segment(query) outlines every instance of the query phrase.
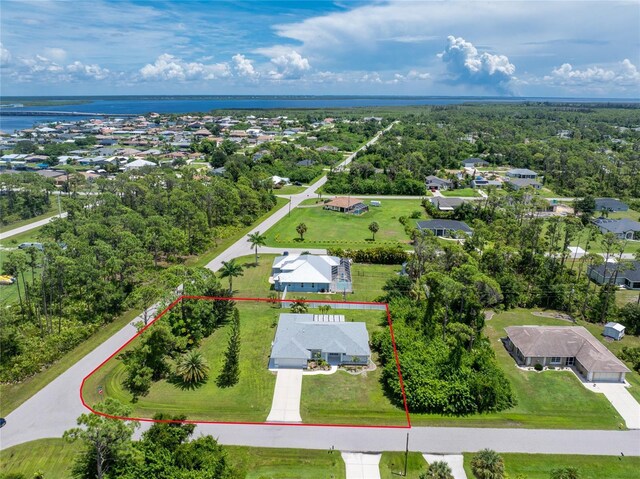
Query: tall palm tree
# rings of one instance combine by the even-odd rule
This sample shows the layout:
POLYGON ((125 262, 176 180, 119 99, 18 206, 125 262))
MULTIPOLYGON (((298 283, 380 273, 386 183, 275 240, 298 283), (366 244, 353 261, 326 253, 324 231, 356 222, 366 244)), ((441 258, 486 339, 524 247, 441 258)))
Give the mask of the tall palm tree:
POLYGON ((448 463, 444 461, 433 461, 429 466, 426 472, 425 472, 420 475, 420 479, 453 479, 452 471, 448 463))
POLYGON ((489 449, 483 449, 473 456, 471 463, 471 468, 474 475, 477 479, 504 479, 504 462, 502 457, 494 451, 489 449))
POLYGON ((222 268, 220 272, 220 277, 223 278, 227 277, 229 280, 229 290, 230 294, 233 291, 232 284, 233 277, 238 277, 243 275, 243 269, 242 265, 238 264, 235 259, 233 259, 227 262, 222 261, 222 268))
POLYGON ((191 384, 196 384, 205 381, 208 377, 209 367, 203 355, 197 351, 190 351, 180 357, 176 365, 176 373, 184 383, 191 384))
POLYGON ((266 246, 266 235, 261 234, 258 230, 254 233, 248 235, 248 240, 251 244, 251 245, 255 250, 255 264, 258 265, 258 246, 266 246))

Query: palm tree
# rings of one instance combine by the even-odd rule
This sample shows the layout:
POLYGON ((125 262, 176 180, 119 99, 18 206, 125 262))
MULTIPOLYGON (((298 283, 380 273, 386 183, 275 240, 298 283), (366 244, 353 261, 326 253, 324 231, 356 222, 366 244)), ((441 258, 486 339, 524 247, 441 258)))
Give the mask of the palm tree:
POLYGON ((180 357, 176 365, 176 373, 185 384, 198 384, 208 379, 209 367, 203 355, 197 351, 190 351, 180 357))
POLYGON ((444 461, 433 461, 429 466, 426 472, 425 472, 420 475, 420 479, 453 479, 452 471, 448 463, 444 461))
POLYGON ((372 238, 374 242, 375 240, 375 235, 379 230, 379 224, 375 221, 371 223, 370 224, 368 228, 372 233, 372 238))
POLYGON ((304 239, 304 235, 307 231, 307 227, 305 223, 300 223, 296 228, 297 233, 300 235, 300 239, 302 240, 304 239))
POLYGON ((258 230, 254 233, 248 235, 248 240, 251 244, 251 245, 255 250, 255 260, 256 266, 258 263, 258 246, 266 246, 266 235, 262 235, 258 230))
POLYGON ((234 258, 228 262, 222 261, 222 268, 220 272, 220 277, 225 279, 225 277, 229 278, 229 292, 231 293, 233 290, 232 285, 232 281, 233 277, 238 277, 243 275, 243 269, 242 265, 238 264, 234 258))
POLYGON ((494 451, 489 449, 483 449, 473 456, 471 463, 471 468, 474 475, 477 479, 504 479, 504 461, 502 457, 494 451))

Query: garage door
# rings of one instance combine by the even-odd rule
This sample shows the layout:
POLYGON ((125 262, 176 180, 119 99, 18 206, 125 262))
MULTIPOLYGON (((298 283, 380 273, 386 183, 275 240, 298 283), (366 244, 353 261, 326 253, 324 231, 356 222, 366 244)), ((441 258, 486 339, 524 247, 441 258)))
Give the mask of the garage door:
POLYGON ((620 374, 618 373, 604 372, 594 372, 592 378, 593 381, 608 382, 619 382, 620 378, 620 374))
POLYGON ((278 358, 274 360, 274 366, 277 368, 304 368, 306 365, 306 361, 302 361, 297 358, 278 358))

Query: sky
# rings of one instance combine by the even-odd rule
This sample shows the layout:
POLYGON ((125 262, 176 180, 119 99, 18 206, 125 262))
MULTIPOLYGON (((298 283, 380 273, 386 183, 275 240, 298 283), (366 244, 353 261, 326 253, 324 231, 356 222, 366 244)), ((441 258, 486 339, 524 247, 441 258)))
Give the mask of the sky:
POLYGON ((279 0, 226 1, 4 0, 0 1, 0 95, 123 95, 150 94, 269 95, 273 94, 348 95, 509 96, 640 98, 640 2, 595 1, 428 1, 406 0, 363 1, 279 0))

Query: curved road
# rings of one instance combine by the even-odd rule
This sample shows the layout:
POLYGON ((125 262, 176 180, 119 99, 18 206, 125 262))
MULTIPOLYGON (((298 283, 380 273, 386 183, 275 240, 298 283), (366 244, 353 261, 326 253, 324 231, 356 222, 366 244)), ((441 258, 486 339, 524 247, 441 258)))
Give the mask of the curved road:
MULTIPOLYGON (((219 438, 222 444, 287 448, 328 449, 332 446, 339 450, 381 451, 386 450, 404 450, 406 434, 410 434, 409 450, 434 453, 454 453, 475 451, 487 447, 502 452, 589 454, 640 456, 640 430, 622 431, 543 430, 535 429, 450 428, 414 427, 410 429, 269 425, 200 424, 197 428, 198 432, 219 438)), ((7 425, 0 430, 0 449, 43 438, 61 437, 64 431, 76 425, 76 418, 87 410, 80 403, 79 393, 81 380, 137 332, 133 325, 127 325, 38 392, 7 416, 7 425)), ((222 261, 253 253, 244 236, 206 266, 217 271, 222 261)), ((298 206, 303 200, 314 196, 317 189, 327 181, 325 176, 302 193, 292 196, 291 208, 298 206)), ((289 212, 288 204, 252 230, 264 232, 289 212)), ((354 152, 340 166, 347 165, 355 156, 354 152)), ((362 148, 377 141, 381 132, 362 148)), ((264 247, 262 252, 272 252, 264 247)))

